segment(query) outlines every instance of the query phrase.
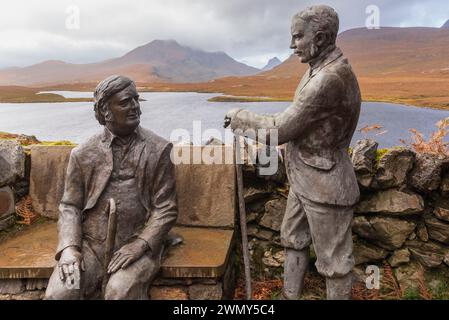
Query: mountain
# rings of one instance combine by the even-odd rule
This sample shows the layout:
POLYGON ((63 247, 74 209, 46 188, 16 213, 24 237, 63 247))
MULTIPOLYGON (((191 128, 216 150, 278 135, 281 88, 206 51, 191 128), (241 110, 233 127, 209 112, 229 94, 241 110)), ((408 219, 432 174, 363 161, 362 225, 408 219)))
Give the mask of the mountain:
MULTIPOLYGON (((423 106, 428 106, 449 109, 449 29, 433 28, 403 28, 383 27, 377 30, 369 30, 365 28, 352 29, 339 34, 337 43, 351 64, 358 78, 361 88, 363 99, 369 100, 393 102, 423 106)), ((298 57, 293 55, 281 64, 271 70, 262 72, 254 76, 217 79, 212 83, 197 84, 193 87, 183 86, 182 90, 200 90, 210 92, 222 92, 228 95, 270 97, 282 99, 291 99, 298 83, 308 66, 300 63, 298 57)))
POLYGON ((275 58, 270 59, 266 65, 260 70, 265 71, 266 71, 270 70, 279 65, 282 63, 277 57, 273 57, 275 58))
POLYGON ((22 68, 9 68, 0 70, 0 85, 20 85, 24 86, 51 85, 66 83, 76 83, 97 82, 111 74, 121 74, 126 75, 141 83, 162 82, 192 82, 207 81, 215 78, 227 76, 239 76, 255 74, 260 70, 236 61, 224 52, 207 52, 182 46, 173 40, 154 40, 127 53, 121 57, 107 60, 99 63, 79 64, 74 64, 53 60, 22 68))
POLYGON ((449 29, 449 21, 448 19, 445 23, 446 24, 444 24, 440 27, 444 29, 449 29))

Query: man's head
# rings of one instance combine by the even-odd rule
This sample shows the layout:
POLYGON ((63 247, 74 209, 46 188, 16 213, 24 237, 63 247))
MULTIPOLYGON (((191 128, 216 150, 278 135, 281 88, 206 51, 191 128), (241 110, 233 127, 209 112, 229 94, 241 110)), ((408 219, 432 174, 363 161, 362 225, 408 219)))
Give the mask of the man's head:
POLYGON ((105 126, 115 134, 119 136, 126 136, 130 134, 136 129, 140 122, 140 115, 141 113, 139 101, 139 96, 134 81, 126 77, 115 75, 107 78, 100 82, 96 88, 94 94, 94 105, 95 115, 100 124, 105 126))
POLYGON ((302 63, 307 63, 320 54, 324 50, 330 46, 335 44, 339 27, 339 20, 338 15, 332 7, 321 5, 319 6, 311 6, 293 16, 291 28, 292 39, 290 48, 293 49, 295 54, 300 58, 302 63))

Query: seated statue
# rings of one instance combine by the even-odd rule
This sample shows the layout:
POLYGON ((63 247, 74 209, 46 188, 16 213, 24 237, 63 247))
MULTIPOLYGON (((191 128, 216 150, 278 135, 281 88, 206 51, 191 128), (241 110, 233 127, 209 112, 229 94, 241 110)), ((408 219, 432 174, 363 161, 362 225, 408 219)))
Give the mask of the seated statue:
POLYGON ((130 79, 123 76, 111 76, 99 83, 94 93, 94 108, 96 118, 105 129, 92 137, 86 142, 73 149, 70 156, 58 223, 59 241, 56 256, 57 264, 49 281, 45 296, 46 299, 81 299, 98 298, 101 291, 104 299, 148 299, 148 290, 160 267, 165 238, 177 219, 177 207, 174 166, 170 158, 172 144, 150 131, 139 126, 141 113, 138 94, 135 83, 130 79))

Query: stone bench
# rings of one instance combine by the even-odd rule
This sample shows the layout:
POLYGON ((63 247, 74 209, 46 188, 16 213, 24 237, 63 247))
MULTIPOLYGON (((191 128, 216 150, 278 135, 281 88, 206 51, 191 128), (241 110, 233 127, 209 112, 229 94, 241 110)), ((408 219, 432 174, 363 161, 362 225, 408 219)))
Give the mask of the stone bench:
MULTIPOLYGON (((183 237, 183 243, 169 249, 161 267, 160 275, 154 282, 150 292, 151 299, 215 299, 232 298, 235 277, 233 248, 236 205, 235 176, 235 164, 207 164, 203 162, 199 164, 177 164, 176 169, 179 215, 174 231, 183 237)), ((36 146, 31 148, 31 166, 30 189, 34 209, 41 215, 53 219, 42 223, 37 223, 10 237, 0 244, 0 298, 19 298, 38 299, 42 297, 46 284, 55 264, 54 255, 57 244, 57 235, 56 222, 59 202, 62 196, 66 167, 72 146, 36 146)), ((232 149, 219 146, 201 147, 182 146, 174 149, 175 154, 180 156, 189 154, 193 160, 193 151, 210 155, 209 160, 223 163, 219 159, 232 159, 232 149)))

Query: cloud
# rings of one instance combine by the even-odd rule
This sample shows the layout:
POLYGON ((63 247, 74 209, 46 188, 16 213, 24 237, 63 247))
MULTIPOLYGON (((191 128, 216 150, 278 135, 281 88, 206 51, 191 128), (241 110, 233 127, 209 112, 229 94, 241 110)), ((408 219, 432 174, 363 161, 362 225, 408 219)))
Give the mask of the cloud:
POLYGON ((30 65, 44 60, 55 59, 76 63, 84 63, 98 61, 119 56, 136 47, 156 39, 174 39, 182 44, 210 51, 224 51, 239 60, 262 67, 271 56, 287 57, 290 52, 288 48, 290 41, 290 21, 293 14, 309 5, 320 3, 328 4, 334 7, 340 15, 341 30, 364 26, 367 15, 364 11, 368 5, 374 4, 380 8, 381 26, 423 26, 438 27, 449 18, 449 8, 444 0, 423 1, 413 0, 337 0, 333 1, 265 0, 166 0, 162 1, 150 0, 101 0, 97 1, 85 0, 33 1, 15 0, 2 4, 0 12, 0 67, 30 65), (66 28, 66 21, 73 22, 73 10, 66 11, 71 5, 79 9, 79 29, 66 28))

